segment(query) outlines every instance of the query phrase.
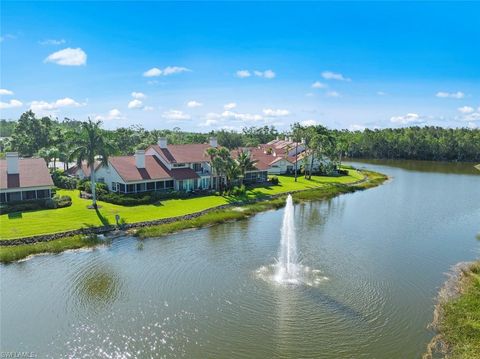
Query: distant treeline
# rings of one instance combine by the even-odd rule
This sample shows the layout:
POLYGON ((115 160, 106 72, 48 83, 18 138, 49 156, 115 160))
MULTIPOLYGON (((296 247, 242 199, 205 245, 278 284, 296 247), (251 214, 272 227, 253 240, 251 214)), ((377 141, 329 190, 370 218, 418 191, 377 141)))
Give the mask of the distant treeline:
POLYGON ((333 131, 335 137, 341 137, 348 145, 348 151, 347 156, 354 158, 397 159, 409 159, 443 161, 480 161, 480 129, 454 128, 430 127, 413 127, 392 129, 366 130, 362 132, 338 131, 333 131))
MULTIPOLYGON (((240 132, 221 130, 204 133, 182 131, 179 127, 172 130, 147 130, 137 125, 110 130, 103 130, 104 135, 115 146, 115 154, 124 155, 133 154, 136 149, 145 149, 148 145, 156 143, 159 137, 167 137, 169 144, 205 143, 212 136, 216 136, 220 145, 229 148, 256 146, 261 143, 266 143, 276 138, 292 137, 293 141, 307 141, 307 147, 319 153, 336 154, 340 157, 346 156, 353 158, 440 160, 451 161, 480 161, 480 130, 463 128, 451 129, 436 127, 410 127, 406 128, 358 131, 353 132, 346 130, 330 130, 322 126, 313 126, 305 127, 295 123, 288 132, 278 131, 274 126, 246 127, 240 132)), ((23 156, 38 156, 46 158, 59 157, 62 161, 67 160, 71 142, 82 122, 66 118, 62 122, 48 117, 36 117, 32 111, 27 111, 16 121, 0 120, 0 152, 17 151, 23 156)))

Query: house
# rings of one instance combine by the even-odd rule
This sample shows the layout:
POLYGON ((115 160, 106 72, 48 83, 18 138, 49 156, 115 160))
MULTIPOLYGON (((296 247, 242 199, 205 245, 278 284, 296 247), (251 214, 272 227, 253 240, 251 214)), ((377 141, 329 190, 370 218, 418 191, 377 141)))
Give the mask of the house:
POLYGON ((146 155, 151 155, 156 157, 165 165, 175 182, 175 190, 186 190, 209 189, 211 180, 216 182, 217 178, 213 176, 209 158, 206 152, 209 148, 217 148, 218 146, 216 138, 212 137, 208 144, 195 144, 169 145, 166 138, 163 137, 159 139, 157 144, 149 146, 146 151, 146 155))
POLYGON ((51 177, 45 161, 40 158, 19 158, 18 152, 6 152, 6 160, 0 160, 0 203, 5 203, 13 201, 19 201, 41 199, 47 199, 52 197, 54 184, 51 177))
MULTIPOLYGON (((85 178, 89 178, 91 173, 91 171, 86 161, 83 161, 80 167, 76 164, 68 169, 67 174, 75 177, 81 180, 85 178)), ((95 161, 94 167, 96 168, 100 165, 100 161, 95 161)))
POLYGON ((209 189, 211 178, 216 179, 211 174, 210 160, 205 153, 208 148, 217 147, 217 142, 215 138, 211 139, 209 144, 168 145, 166 138, 160 138, 157 144, 149 146, 146 150, 137 150, 134 156, 110 156, 108 162, 108 166, 98 166, 95 170, 95 175, 98 182, 106 183, 111 191, 123 193, 136 193, 150 191, 159 191, 168 190, 185 191, 209 189))
POLYGON ((144 150, 137 150, 134 156, 110 156, 108 162, 108 166, 98 166, 95 171, 96 181, 107 184, 110 191, 122 193, 136 193, 150 191, 159 191, 172 190, 174 187, 174 181, 168 169, 154 156, 150 155, 146 155, 144 150))

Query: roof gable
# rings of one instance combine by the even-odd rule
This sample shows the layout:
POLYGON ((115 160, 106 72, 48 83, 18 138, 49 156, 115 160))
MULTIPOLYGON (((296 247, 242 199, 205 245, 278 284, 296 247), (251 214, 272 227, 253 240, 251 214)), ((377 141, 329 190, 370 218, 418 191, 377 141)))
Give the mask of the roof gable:
POLYGON ((33 187, 37 187, 54 186, 53 182, 46 164, 44 160, 40 158, 19 158, 19 174, 7 174, 7 160, 0 160, 0 189, 22 188, 33 187))

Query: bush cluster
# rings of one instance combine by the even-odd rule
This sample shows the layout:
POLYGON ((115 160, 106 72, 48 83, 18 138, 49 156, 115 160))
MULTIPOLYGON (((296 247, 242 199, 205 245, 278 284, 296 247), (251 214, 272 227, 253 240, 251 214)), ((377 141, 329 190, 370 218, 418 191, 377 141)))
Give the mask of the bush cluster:
POLYGON ((102 201, 118 205, 127 206, 132 206, 150 204, 156 203, 161 200, 173 198, 186 198, 191 196, 191 194, 184 192, 171 191, 165 192, 157 192, 146 192, 131 194, 126 194, 111 192, 104 193, 100 193, 97 198, 102 201))
POLYGON ((56 196, 50 199, 43 199, 23 201, 16 201, 7 203, 0 206, 0 214, 6 214, 10 213, 30 211, 44 209, 50 209, 67 207, 72 204, 72 200, 70 196, 56 196))
POLYGON ((269 182, 273 185, 278 185, 279 183, 279 181, 278 177, 274 176, 273 176, 269 178, 269 182))
POLYGON ((63 171, 56 170, 52 172, 52 178, 55 186, 59 188, 66 189, 73 189, 77 188, 77 184, 78 180, 75 178, 66 176, 63 171))
MULTIPOLYGON (((84 192, 91 194, 91 183, 87 178, 83 179, 78 182, 77 189, 84 192)), ((109 191, 107 184, 99 182, 95 182, 96 188, 96 193, 97 197, 101 197, 100 196, 108 193, 109 191)))

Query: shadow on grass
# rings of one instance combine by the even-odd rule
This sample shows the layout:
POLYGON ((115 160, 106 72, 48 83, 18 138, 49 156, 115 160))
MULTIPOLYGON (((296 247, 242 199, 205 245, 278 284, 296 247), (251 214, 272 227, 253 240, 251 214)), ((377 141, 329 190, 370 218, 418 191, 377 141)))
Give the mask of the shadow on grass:
POLYGON ((19 219, 23 218, 22 213, 23 212, 12 212, 14 213, 9 213, 8 216, 9 219, 19 219))
POLYGON ((95 211, 98 217, 104 226, 109 226, 110 224, 109 220, 97 209, 99 208, 95 208, 95 211))

